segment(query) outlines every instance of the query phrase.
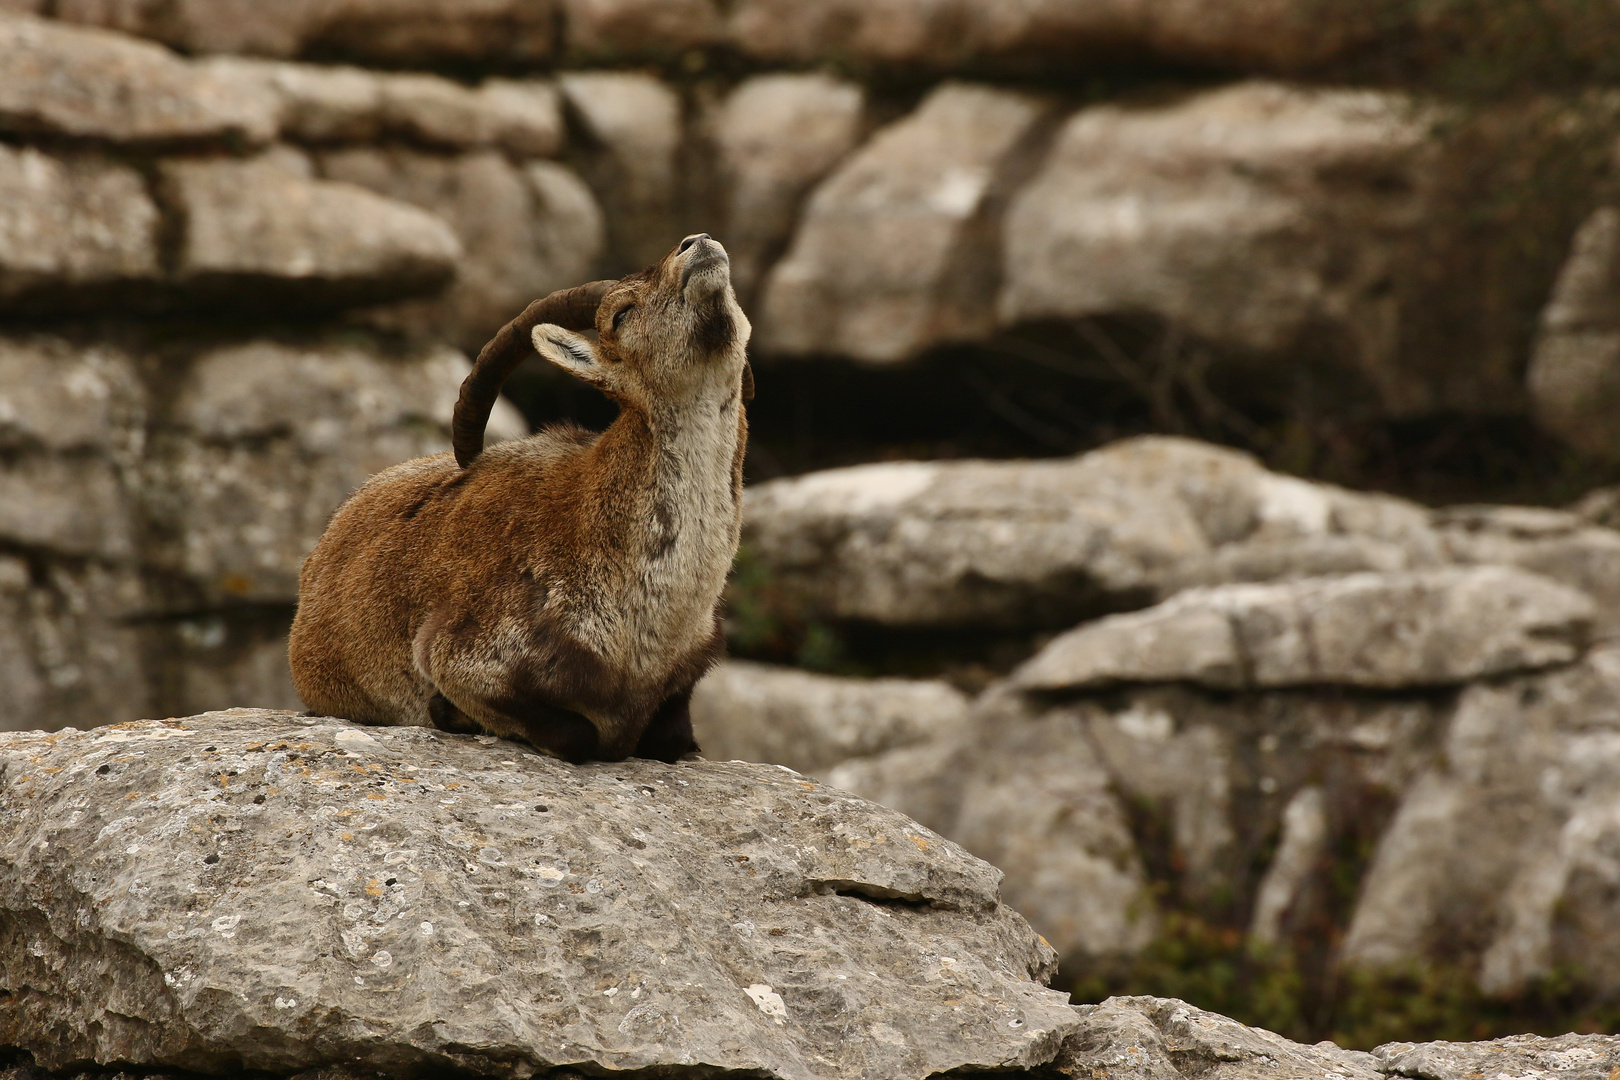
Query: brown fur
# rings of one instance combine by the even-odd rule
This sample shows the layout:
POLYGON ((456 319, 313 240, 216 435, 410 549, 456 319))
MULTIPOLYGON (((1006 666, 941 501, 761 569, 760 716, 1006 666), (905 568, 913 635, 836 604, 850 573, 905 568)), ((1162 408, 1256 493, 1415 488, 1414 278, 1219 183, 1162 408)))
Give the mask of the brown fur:
POLYGON ((550 323, 534 328, 533 339, 546 358, 598 386, 621 405, 619 418, 600 435, 565 424, 477 453, 464 470, 449 453, 407 462, 373 477, 342 506, 304 565, 290 651, 295 686, 310 710, 375 724, 427 724, 517 738, 566 760, 619 759, 635 754, 671 760, 695 748, 686 707, 693 685, 723 652, 717 605, 740 529, 741 470, 747 430, 744 408, 748 323, 734 300, 723 248, 702 236, 688 239, 658 265, 608 287, 596 315, 597 346, 550 323))

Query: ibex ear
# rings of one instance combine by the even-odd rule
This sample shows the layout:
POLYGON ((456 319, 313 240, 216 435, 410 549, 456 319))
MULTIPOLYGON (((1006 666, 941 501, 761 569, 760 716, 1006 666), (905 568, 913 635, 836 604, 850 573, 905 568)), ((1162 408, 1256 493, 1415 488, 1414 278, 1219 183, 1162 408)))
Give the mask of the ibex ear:
POLYGON ((745 402, 755 399, 755 384, 751 364, 745 360, 743 368, 740 393, 741 400, 745 402))
POLYGON ((602 386, 608 383, 608 373, 594 344, 586 338, 554 324, 541 324, 534 327, 531 336, 534 346, 542 357, 571 374, 594 385, 602 386))

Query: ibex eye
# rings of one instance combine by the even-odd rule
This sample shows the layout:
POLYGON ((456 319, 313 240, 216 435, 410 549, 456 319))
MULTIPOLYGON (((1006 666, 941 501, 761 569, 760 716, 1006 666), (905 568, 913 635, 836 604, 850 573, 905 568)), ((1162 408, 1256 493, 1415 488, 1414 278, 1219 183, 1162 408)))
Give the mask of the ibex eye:
POLYGON ((619 331, 625 318, 632 309, 634 305, 630 305, 620 309, 612 318, 612 327, 615 332, 619 331))

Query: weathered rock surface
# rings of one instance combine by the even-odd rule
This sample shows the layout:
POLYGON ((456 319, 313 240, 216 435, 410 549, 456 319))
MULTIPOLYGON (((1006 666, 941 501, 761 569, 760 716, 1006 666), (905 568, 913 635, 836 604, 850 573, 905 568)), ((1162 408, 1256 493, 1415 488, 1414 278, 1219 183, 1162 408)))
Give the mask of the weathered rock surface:
POLYGON ((1620 428, 1613 421, 1620 412, 1620 209, 1605 206, 1595 212, 1579 229, 1542 319, 1541 334, 1526 379, 1537 419, 1545 428, 1587 455, 1602 459, 1620 459, 1620 428))
POLYGON ((902 816, 770 767, 704 762, 570 766, 497 740, 454 737, 419 728, 369 729, 320 718, 240 710, 190 718, 0 739, 0 804, 5 806, 0 882, 0 1043, 26 1047, 47 1068, 83 1061, 208 1069, 223 1063, 278 1072, 355 1063, 391 1071, 452 1068, 476 1075, 521 1076, 559 1065, 611 1071, 697 1069, 791 1077, 923 1077, 958 1069, 1027 1069, 1049 1062, 1080 1022, 1065 995, 1043 988, 1054 956, 1021 918, 997 901, 997 871, 902 816))
POLYGON ((498 146, 520 156, 548 157, 557 153, 564 141, 560 102, 555 86, 547 80, 491 78, 474 89, 438 76, 376 73, 357 67, 292 63, 228 56, 204 60, 201 66, 221 78, 248 83, 278 100, 277 127, 285 137, 311 143, 362 142, 387 137, 443 148, 462 149, 498 146))
POLYGON ((0 304, 56 303, 91 300, 108 286, 154 279, 160 272, 157 252, 158 212, 136 170, 90 155, 61 157, 30 148, 0 145, 0 304))
POLYGON ((135 0, 59 0, 54 15, 68 21, 107 27, 158 39, 191 53, 242 53, 288 57, 310 52, 337 53, 398 64, 477 59, 537 60, 549 55, 554 45, 555 10, 552 0, 290 0, 269 5, 246 0, 185 0, 167 5, 135 0))
MULTIPOLYGON (((1146 997, 1113 997, 1098 1005, 1080 1006, 1082 1029, 1068 1040, 1053 1066, 1056 1076, 1106 1076, 1120 1080, 1177 1080, 1182 1077, 1208 1077, 1220 1080, 1258 1080, 1262 1077, 1337 1077, 1343 1080, 1370 1080, 1383 1074, 1384 1066, 1374 1054, 1345 1050, 1327 1042, 1307 1047, 1175 1000, 1146 997)), ((1471 1051, 1495 1044, 1461 1044, 1471 1051)), ((1536 1038, 1538 1044, 1553 1042, 1536 1038)))
POLYGON ((981 86, 947 84, 933 91, 913 114, 879 131, 812 194, 787 254, 769 273, 762 296, 757 340, 764 351, 787 354, 842 355, 870 362, 902 361, 936 344, 982 336, 993 329, 994 258, 999 211, 1008 186, 1029 166, 1030 139, 1043 115, 1043 103, 1027 95, 981 86))
POLYGON ((296 300, 303 308, 317 310, 416 294, 440 288, 451 278, 463 253, 459 241, 445 221, 416 207, 351 185, 313 178, 308 160, 294 151, 283 149, 250 160, 174 159, 163 164, 170 198, 185 222, 176 275, 184 288, 197 293, 227 296, 236 303, 263 304, 296 300))
POLYGON ((233 140, 265 141, 275 133, 275 99, 238 80, 222 79, 179 58, 162 47, 117 34, 0 12, 0 129, 13 132, 111 140, 122 143, 161 143, 233 140))
POLYGON ((1151 609, 1109 617, 1077 628, 1055 639, 1013 675, 1013 684, 1025 690, 1074 690, 1118 683, 1189 682, 1222 689, 1252 689, 1310 685, 1344 685, 1386 689, 1448 685, 1570 663, 1579 657, 1589 637, 1596 608, 1589 597, 1542 577, 1512 568, 1486 566, 1309 579, 1286 583, 1237 585, 1188 590, 1151 609))
POLYGON ((1612 1036, 1568 1034, 1553 1038, 1524 1035, 1477 1043, 1432 1042, 1419 1044, 1388 1043, 1371 1052, 1384 1074, 1435 1080, 1508 1080, 1513 1077, 1537 1076, 1557 1080, 1584 1080, 1609 1075, 1620 1066, 1620 1049, 1612 1036))
POLYGON ((1480 986, 1490 993, 1513 992, 1557 966, 1607 992, 1619 985, 1620 959, 1613 932, 1620 875, 1612 855, 1620 833, 1620 651, 1606 645, 1577 666, 1553 673, 1473 686, 1463 692, 1436 761, 1411 782, 1368 870, 1344 946, 1345 962, 1365 967, 1398 965, 1429 956, 1478 965, 1480 986))
POLYGON ((557 80, 573 123, 585 143, 579 155, 582 173, 607 215, 607 260, 612 273, 626 273, 658 261, 683 235, 676 216, 679 203, 677 157, 683 135, 681 102, 672 89, 652 76, 637 72, 595 72, 567 73, 557 80))
POLYGON ((893 463, 834 470, 752 486, 745 495, 747 541, 755 554, 818 615, 894 624, 1060 626, 1197 584, 1420 568, 1444 563, 1443 547, 1424 509, 1395 498, 1360 494, 1269 473, 1247 455, 1175 438, 1142 438, 1120 442, 1074 459, 1030 462, 893 463))
MULTIPOLYGON (((258 341, 212 350, 197 359, 181 385, 166 425, 156 434, 144 470, 143 500, 154 531, 144 556, 147 562, 183 579, 214 603, 230 599, 290 603, 296 599, 298 569, 339 503, 371 474, 404 460, 447 450, 450 415, 469 362, 459 353, 444 348, 395 357, 352 346, 300 346, 258 341)), ((489 428, 493 439, 524 433, 527 426, 509 405, 502 405, 489 428)))
POLYGON ((963 693, 940 681, 889 679, 857 680, 733 660, 714 669, 696 686, 691 707, 694 729, 705 756, 719 760, 735 759, 784 765, 804 773, 819 774, 837 763, 905 746, 947 739, 959 735, 967 722, 969 702, 963 693))
POLYGON ((372 324, 412 334, 420 339, 448 339, 474 355, 490 336, 534 299, 592 278, 604 241, 603 214, 589 190, 575 173, 554 162, 536 161, 516 166, 495 150, 448 156, 412 150, 355 148, 323 154, 320 166, 325 177, 353 184, 427 210, 454 228, 461 249, 455 281, 436 295, 375 310, 364 316, 372 324))
POLYGON ((1061 956, 1088 959, 1113 958, 1133 953, 1151 940, 1156 920, 1141 861, 1108 775, 1085 736, 1082 719, 1071 711, 1037 715, 1013 698, 1002 694, 980 705, 964 735, 847 762, 827 772, 828 783, 906 813, 1005 870, 1003 897, 1027 916, 1061 956))
POLYGON ((820 74, 770 74, 746 79, 729 95, 711 120, 711 136, 720 156, 724 193, 725 241, 732 265, 732 278, 739 295, 747 303, 767 269, 788 246, 805 194, 853 150, 861 134, 865 93, 859 85, 820 74))
POLYGON ((46 336, 0 338, 0 450, 6 461, 0 472, 0 542, 80 558, 89 557, 115 562, 132 560, 136 546, 134 472, 142 451, 147 399, 130 357, 112 348, 77 349, 62 339, 46 336))

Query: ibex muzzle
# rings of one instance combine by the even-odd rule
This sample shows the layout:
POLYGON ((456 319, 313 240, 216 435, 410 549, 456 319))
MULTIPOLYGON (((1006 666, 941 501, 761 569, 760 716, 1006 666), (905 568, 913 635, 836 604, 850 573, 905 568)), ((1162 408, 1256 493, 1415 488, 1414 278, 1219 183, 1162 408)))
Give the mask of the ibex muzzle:
POLYGON ((753 392, 745 351, 751 329, 731 290, 728 259, 721 245, 702 233, 683 240, 661 263, 616 282, 594 282, 538 300, 486 345, 462 387, 453 424, 454 452, 403 463, 372 478, 341 507, 302 569, 299 607, 289 647, 295 687, 312 711, 374 724, 426 724, 522 739, 545 752, 574 761, 645 756, 671 761, 695 748, 687 708, 693 684, 724 652, 717 605, 738 542, 746 418, 743 403, 753 392), (550 362, 600 389, 620 405, 620 415, 604 433, 558 424, 524 439, 482 449, 484 426, 501 385, 531 344, 550 362), (576 332, 595 326, 595 342, 576 332))

